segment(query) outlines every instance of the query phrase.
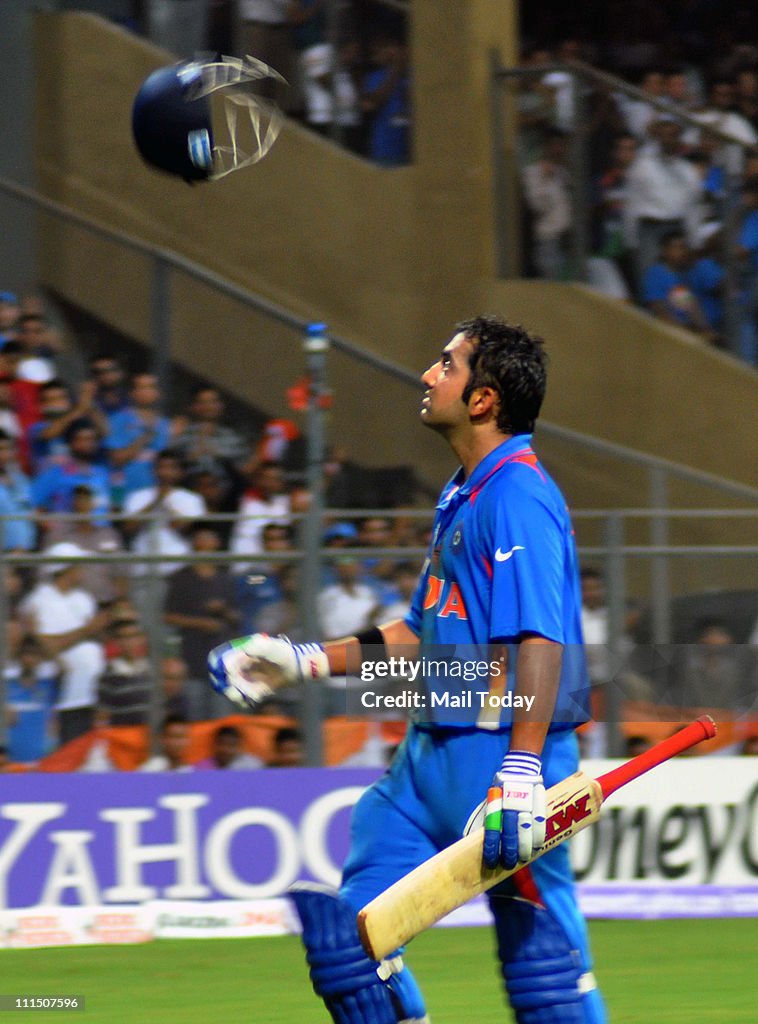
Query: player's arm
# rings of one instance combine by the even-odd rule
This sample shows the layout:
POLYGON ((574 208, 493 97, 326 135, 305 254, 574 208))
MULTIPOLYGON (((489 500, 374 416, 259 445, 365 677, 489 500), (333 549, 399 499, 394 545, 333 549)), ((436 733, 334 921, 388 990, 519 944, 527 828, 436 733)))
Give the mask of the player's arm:
POLYGON ((362 638, 354 636, 328 642, 323 645, 329 663, 330 675, 335 676, 356 673, 362 660, 368 655, 375 657, 380 655, 382 645, 388 657, 401 654, 411 658, 419 646, 419 639, 403 620, 395 620, 365 631, 362 638), (371 635, 375 630, 376 636, 371 635))
POLYGON ((510 749, 525 751, 541 756, 546 735, 554 713, 560 681, 563 645, 539 635, 525 635, 519 644, 516 669, 516 692, 521 695, 534 698, 530 708, 515 708, 510 749))
POLYGON ((546 800, 542 774, 542 750, 556 704, 560 681, 563 645, 537 634, 526 634, 521 637, 517 652, 515 693, 526 699, 522 708, 515 708, 509 750, 493 780, 487 795, 483 859, 487 868, 502 865, 510 869, 530 860, 544 844, 546 824, 546 800))
POLYGON ((507 510, 502 503, 494 508, 488 546, 492 554, 490 638, 506 642, 516 661, 514 694, 523 699, 514 707, 509 748, 488 792, 483 857, 488 868, 501 864, 510 868, 529 860, 545 841, 545 792, 542 774, 542 749, 553 717, 559 692, 565 631, 563 604, 564 572, 564 528, 552 509, 536 492, 532 476, 519 480, 521 490, 507 510))
POLYGON ((359 634, 321 644, 316 642, 296 644, 283 636, 274 637, 259 633, 221 644, 210 652, 207 660, 213 688, 240 706, 255 707, 282 686, 359 672, 361 661, 373 660, 401 652, 407 657, 412 657, 418 647, 418 637, 403 620, 395 620, 386 624, 368 629, 359 634))

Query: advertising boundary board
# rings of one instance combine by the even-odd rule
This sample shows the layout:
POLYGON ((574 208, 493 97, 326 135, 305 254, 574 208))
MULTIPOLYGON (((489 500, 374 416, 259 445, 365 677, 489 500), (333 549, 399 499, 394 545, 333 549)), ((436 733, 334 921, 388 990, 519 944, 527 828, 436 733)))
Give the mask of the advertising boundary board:
MULTIPOLYGON (((280 898, 292 882, 305 879, 336 886, 347 849, 350 808, 379 772, 367 769, 299 769, 174 774, 32 775, 5 776, 0 801, 0 946, 54 945, 87 942, 135 942, 163 936, 284 934, 297 929, 288 901, 280 898)), ((758 758, 679 758, 665 765, 611 797, 600 822, 571 841, 581 907, 589 917, 648 918, 667 917, 758 916, 758 758)), ((461 908, 442 924, 472 925, 490 920, 484 899, 461 908)), ((594 776, 605 771, 616 762, 588 761, 582 767, 594 776)))

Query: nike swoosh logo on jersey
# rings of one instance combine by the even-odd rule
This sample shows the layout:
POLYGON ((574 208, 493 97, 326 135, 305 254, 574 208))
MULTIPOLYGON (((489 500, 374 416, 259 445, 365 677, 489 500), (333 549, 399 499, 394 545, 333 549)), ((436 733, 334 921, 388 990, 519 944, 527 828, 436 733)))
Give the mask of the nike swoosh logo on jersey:
POLYGON ((499 562, 504 562, 511 558, 516 551, 521 550, 525 550, 524 546, 519 545, 515 545, 510 551, 504 552, 498 547, 495 553, 495 560, 499 562))

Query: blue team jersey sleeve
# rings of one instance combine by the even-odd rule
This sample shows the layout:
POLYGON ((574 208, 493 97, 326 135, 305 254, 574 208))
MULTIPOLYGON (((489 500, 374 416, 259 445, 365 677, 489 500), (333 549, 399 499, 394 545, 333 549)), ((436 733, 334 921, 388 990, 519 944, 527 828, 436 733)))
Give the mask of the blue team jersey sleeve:
POLYGON ((423 605, 428 582, 429 569, 430 563, 429 558, 427 558, 422 569, 409 611, 404 620, 405 623, 416 636, 420 636, 422 631, 423 605))
MULTIPOLYGON (((560 643, 566 642, 564 601, 565 561, 565 527, 550 501, 543 501, 533 488, 512 487, 508 502, 491 500, 486 511, 483 534, 484 556, 491 570, 491 590, 489 636, 491 642, 513 640, 525 634, 536 634, 560 643)), ((521 472, 535 472, 528 468, 521 472)))

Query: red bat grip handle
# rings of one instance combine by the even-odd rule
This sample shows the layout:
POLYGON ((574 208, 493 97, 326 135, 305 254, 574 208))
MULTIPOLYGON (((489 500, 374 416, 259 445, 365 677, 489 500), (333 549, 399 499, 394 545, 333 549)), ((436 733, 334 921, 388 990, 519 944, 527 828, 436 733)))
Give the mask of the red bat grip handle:
POLYGON ((670 737, 618 767, 601 776, 597 780, 601 787, 604 799, 624 785, 665 761, 704 740, 716 736, 716 724, 710 716, 704 715, 670 737))

